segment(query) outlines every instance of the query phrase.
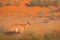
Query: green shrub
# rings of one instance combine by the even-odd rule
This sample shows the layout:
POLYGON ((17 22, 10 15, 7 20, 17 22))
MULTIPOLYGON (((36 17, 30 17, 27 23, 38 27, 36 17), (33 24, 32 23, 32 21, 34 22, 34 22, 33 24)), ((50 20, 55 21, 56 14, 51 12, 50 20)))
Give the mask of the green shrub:
POLYGON ((53 5, 53 6, 57 6, 58 2, 58 0, 54 0, 53 2, 49 0, 42 0, 44 1, 38 0, 31 0, 31 4, 30 2, 27 6, 46 6, 47 7, 53 5))

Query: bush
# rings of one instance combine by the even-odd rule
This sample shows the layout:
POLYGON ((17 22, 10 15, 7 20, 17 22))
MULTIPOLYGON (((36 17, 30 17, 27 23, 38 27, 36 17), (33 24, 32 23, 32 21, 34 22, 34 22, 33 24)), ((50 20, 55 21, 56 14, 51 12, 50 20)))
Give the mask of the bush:
POLYGON ((53 6, 57 6, 58 2, 58 0, 54 0, 53 2, 49 0, 42 0, 44 1, 38 0, 31 0, 31 3, 27 4, 27 6, 46 6, 47 7, 53 5, 53 6))
POLYGON ((3 7, 3 3, 0 3, 0 7, 3 7))

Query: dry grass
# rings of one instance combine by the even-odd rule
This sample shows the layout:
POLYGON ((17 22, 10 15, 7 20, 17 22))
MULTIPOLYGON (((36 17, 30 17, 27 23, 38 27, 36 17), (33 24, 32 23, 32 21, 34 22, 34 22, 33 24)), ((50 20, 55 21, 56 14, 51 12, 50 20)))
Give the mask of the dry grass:
POLYGON ((60 40, 60 32, 54 31, 49 33, 48 33, 44 35, 43 40, 60 40))
POLYGON ((23 37, 17 37, 19 38, 14 37, 11 35, 7 36, 9 35, 5 35, 2 31, 0 34, 0 40, 40 40, 40 38, 41 36, 34 35, 33 33, 25 33, 21 36, 23 37), (10 36, 12 37, 9 37, 10 36))
POLYGON ((60 40, 60 32, 54 31, 52 31, 52 32, 44 34, 43 38, 41 35, 36 35, 32 32, 28 33, 25 33, 21 36, 23 37, 15 38, 10 35, 11 37, 8 38, 6 34, 5 36, 1 31, 0 34, 0 40, 60 40))

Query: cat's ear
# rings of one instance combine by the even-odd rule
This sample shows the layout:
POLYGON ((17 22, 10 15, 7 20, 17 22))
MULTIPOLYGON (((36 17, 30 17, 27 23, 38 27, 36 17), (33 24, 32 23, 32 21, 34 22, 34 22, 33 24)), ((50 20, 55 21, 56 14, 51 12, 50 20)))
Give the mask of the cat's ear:
POLYGON ((29 22, 27 22, 27 26, 30 27, 31 27, 31 23, 29 22))

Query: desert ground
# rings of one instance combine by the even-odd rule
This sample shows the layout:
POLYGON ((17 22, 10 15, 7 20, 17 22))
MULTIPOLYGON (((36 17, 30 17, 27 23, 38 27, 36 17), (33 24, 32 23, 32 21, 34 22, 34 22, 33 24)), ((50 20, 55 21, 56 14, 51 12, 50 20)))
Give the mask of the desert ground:
MULTIPOLYGON (((30 6, 29 5, 28 6, 26 4, 30 3, 31 2, 31 0, 21 0, 20 4, 17 5, 14 5, 15 3, 14 1, 12 1, 12 5, 11 6, 2 6, 2 7, 0 7, 0 31, 4 32, 4 31, 6 31, 6 29, 9 29, 10 30, 9 28, 11 27, 12 28, 12 25, 14 25, 14 24, 25 24, 28 22, 31 24, 31 27, 29 29, 25 31, 27 33, 26 31, 28 31, 28 32, 33 32, 35 35, 41 35, 44 36, 46 33, 52 32, 54 29, 55 31, 60 32, 60 10, 58 10, 60 8, 60 6, 57 6, 57 7, 56 6, 49 6, 49 7, 45 7, 45 6, 43 6, 41 7, 41 6, 30 6), (50 12, 53 11, 53 12, 50 12), (29 30, 29 31, 28 30, 29 30)), ((16 37, 17 39, 14 39, 14 40, 18 40, 19 37, 23 34, 18 34, 18 35, 15 35, 11 37, 11 35, 10 36, 9 35, 7 36, 5 34, 6 38, 5 37, 3 37, 4 35, 1 36, 1 33, 0 36, 1 38, 0 38, 1 40, 9 40, 9 39, 6 39, 6 38, 11 37, 11 38, 16 37), (18 37, 18 38, 17 38, 18 37)), ((7 4, 7 0, 6 1, 3 0, 3 1, 0 1, 4 3, 4 5, 6 5, 7 4)), ((16 1, 16 3, 19 2, 19 0, 16 1)), ((40 40, 43 40, 43 38, 40 39, 40 40)), ((13 39, 10 39, 10 40, 13 40, 13 39)), ((32 40, 32 39, 29 39, 29 40, 32 40)), ((38 40, 36 39, 36 40, 38 40)), ((53 39, 53 40, 55 40, 53 39)), ((52 1, 53 2, 53 1, 52 1)), ((58 3, 59 4, 59 3, 58 3)), ((20 26, 19 26, 20 27, 20 26)), ((26 36, 26 35, 25 35, 26 36)), ((51 39, 52 40, 52 39, 51 39)), ((57 39, 56 39, 57 40, 57 39)))

